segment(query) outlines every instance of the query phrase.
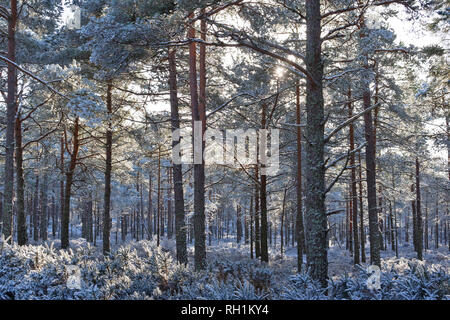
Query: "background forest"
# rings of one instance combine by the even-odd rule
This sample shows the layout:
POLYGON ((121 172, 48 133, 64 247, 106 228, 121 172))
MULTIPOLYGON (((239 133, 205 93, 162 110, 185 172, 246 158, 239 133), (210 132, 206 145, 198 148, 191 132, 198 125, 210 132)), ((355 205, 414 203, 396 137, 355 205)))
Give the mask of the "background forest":
POLYGON ((450 4, 448 0, 115 0, 0 0, 0 224, 0 299, 446 299, 450 298, 449 268, 450 134, 448 46, 450 4), (279 133, 279 169, 275 175, 266 175, 262 160, 268 156, 266 148, 257 147, 259 164, 217 163, 179 164, 171 160, 178 147, 177 129, 191 130, 195 121, 200 121, 202 133, 209 129, 277 129, 279 133), (67 264, 81 269, 81 288, 67 288, 67 264), (368 282, 374 275, 368 265, 381 267, 380 287, 373 289, 368 282))

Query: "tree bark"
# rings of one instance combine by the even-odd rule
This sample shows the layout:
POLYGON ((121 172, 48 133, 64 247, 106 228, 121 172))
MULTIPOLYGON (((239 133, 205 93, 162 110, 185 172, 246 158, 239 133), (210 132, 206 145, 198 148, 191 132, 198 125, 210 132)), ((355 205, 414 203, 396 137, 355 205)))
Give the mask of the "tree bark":
MULTIPOLYGON (((381 267, 380 252, 380 234, 378 216, 376 184, 375 146, 372 116, 371 111, 364 114, 365 130, 365 136, 367 144, 366 149, 366 170, 367 190, 368 200, 369 222, 370 259, 371 264, 381 267)), ((364 107, 365 109, 370 108, 371 104, 370 90, 367 83, 367 86, 363 94, 364 107)))
MULTIPOLYGON (((196 151, 202 154, 200 163, 194 164, 194 238, 195 242, 194 247, 194 262, 195 270, 203 270, 206 266, 205 206, 205 178, 203 153, 204 147, 203 136, 206 126, 205 101, 206 79, 206 69, 205 52, 206 48, 204 43, 200 44, 200 100, 199 98, 197 82, 196 43, 192 41, 189 46, 189 63, 190 69, 189 73, 190 81, 190 89, 192 113, 193 129, 194 137, 196 134, 202 137, 201 141, 202 149, 196 151), (194 124, 201 120, 201 132, 196 132, 194 124)), ((201 21, 201 37, 204 38, 206 34, 206 22, 203 18, 201 21)), ((188 39, 195 39, 195 30, 193 25, 190 25, 188 33, 188 39)), ((193 14, 189 15, 192 19, 193 14)))
MULTIPOLYGON (((354 260, 354 264, 359 264, 360 262, 359 242, 358 231, 358 205, 356 173, 356 166, 355 155, 352 151, 350 156, 351 178, 351 187, 350 193, 352 209, 352 227, 354 248, 353 250, 354 260)), ((351 151, 355 150, 354 125, 352 121, 349 127, 349 143, 349 147, 351 151)), ((348 110, 349 118, 353 117, 353 105, 350 101, 348 104, 348 110)), ((348 98, 351 102, 352 95, 351 91, 351 87, 349 85, 348 92, 348 98)))
MULTIPOLYGON (((260 201, 260 197, 259 184, 255 182, 255 210, 254 214, 255 226, 255 257, 258 258, 261 256, 260 235, 260 207, 259 209, 260 201)), ((259 172, 258 165, 256 165, 255 168, 255 181, 259 181, 259 172)))
MULTIPOLYGON (((17 105, 16 99, 17 93, 17 76, 16 69, 12 64, 8 64, 7 69, 7 86, 8 84, 6 103, 7 107, 6 118, 5 165, 3 203, 3 219, 2 232, 5 238, 11 243, 13 234, 13 200, 14 178, 14 134, 17 105)), ((10 16, 8 22, 8 33, 7 37, 8 43, 8 59, 14 63, 16 60, 16 30, 18 17, 17 6, 17 0, 10 0, 10 16)))
POLYGON ((152 237, 153 232, 152 219, 152 208, 153 210, 152 201, 152 180, 151 171, 149 172, 148 185, 148 198, 147 217, 147 223, 148 235, 148 239, 149 241, 152 237))
POLYGON ((363 197, 363 193, 362 172, 361 151, 358 153, 359 173, 359 205, 360 211, 359 209, 360 215, 360 233, 361 255, 361 262, 365 263, 366 261, 365 248, 365 237, 364 222, 364 218, 363 197))
MULTIPOLYGON (((60 207, 59 205, 60 211, 59 213, 60 219, 62 222, 62 218, 64 209, 64 194, 65 186, 64 182, 65 172, 64 162, 65 144, 64 139, 65 138, 61 137, 60 142, 60 180, 60 191, 59 189, 60 195, 60 207)), ((60 232, 61 234, 61 229, 60 232)))
POLYGON ((106 151, 105 174, 105 181, 103 217, 103 254, 105 255, 109 254, 110 250, 110 242, 111 220, 110 216, 111 194, 111 183, 112 161, 112 140, 113 136, 112 127, 112 81, 108 79, 107 86, 107 93, 106 102, 108 121, 108 127, 106 131, 106 151))
MULTIPOLYGON (((417 231, 418 233, 417 222, 417 216, 416 203, 416 199, 412 200, 411 201, 412 222, 413 226, 413 234, 412 239, 413 237, 413 243, 414 251, 418 252, 418 238, 417 231)), ((414 184, 413 182, 411 185, 411 192, 414 193, 415 193, 414 184)))
MULTIPOLYGON (((265 262, 269 262, 268 247, 268 231, 267 208, 267 176, 265 171, 266 167, 265 165, 267 157, 267 152, 266 148, 267 144, 267 135, 263 140, 260 136, 261 147, 260 145, 261 167, 260 197, 261 215, 261 228, 260 232, 261 236, 260 240, 261 250, 261 261, 265 262)), ((266 117, 266 111, 267 105, 263 102, 262 109, 262 117, 261 126, 263 130, 267 130, 266 117)))
POLYGON ((321 50, 321 10, 320 0, 311 0, 306 2, 306 30, 307 34, 306 47, 306 64, 308 73, 307 82, 306 104, 307 108, 306 137, 307 142, 306 147, 307 160, 305 169, 306 174, 305 195, 306 222, 305 235, 308 268, 313 279, 318 280, 322 286, 327 286, 328 269, 326 235, 327 231, 327 221, 325 205, 325 179, 324 154, 324 104, 322 78, 323 80, 323 64, 321 50))
POLYGON ((36 243, 39 239, 39 173, 36 173, 35 188, 33 203, 33 239, 36 243))
MULTIPOLYGON (((380 233, 378 217, 377 199, 376 180, 376 141, 372 111, 364 113, 364 126, 366 145, 365 151, 366 169, 367 196, 368 200, 369 231, 370 251, 370 264, 381 267, 380 248, 380 233)), ((363 92, 363 103, 364 109, 369 109, 371 106, 371 102, 370 79, 362 79, 361 83, 363 92)), ((360 31, 360 38, 365 38, 366 34, 363 30, 366 28, 364 16, 362 16, 359 22, 358 27, 360 31)), ((368 73, 370 71, 367 53, 364 57, 364 67, 368 73)))
POLYGON ((423 258, 423 230, 422 225, 421 204, 420 181, 420 163, 418 157, 416 157, 416 212, 417 234, 417 259, 422 260, 423 258))
POLYGON ((283 198, 283 202, 281 214, 280 235, 281 240, 280 243, 280 253, 282 258, 283 256, 283 252, 284 246, 283 247, 284 238, 283 240, 284 233, 283 235, 283 230, 285 215, 286 200, 287 188, 285 188, 283 198))
POLYGON ((16 182, 17 186, 16 195, 17 199, 16 203, 17 217, 17 231, 18 229, 17 237, 18 245, 24 245, 28 243, 27 231, 26 216, 25 209, 24 186, 23 158, 22 133, 22 124, 20 119, 21 117, 20 113, 18 113, 15 122, 15 146, 16 150, 15 154, 16 164, 16 182))
POLYGON ((156 220, 157 226, 157 246, 161 245, 160 244, 160 238, 161 232, 160 228, 161 226, 160 222, 161 218, 161 146, 159 146, 158 149, 158 170, 157 191, 157 222, 156 220))
POLYGON ((242 234, 243 232, 242 227, 241 214, 242 209, 240 205, 238 205, 236 210, 237 216, 236 225, 236 229, 237 243, 240 243, 242 238, 242 234))
POLYGON ((296 130, 297 138, 297 161, 296 202, 295 239, 297 243, 297 272, 300 273, 302 269, 304 247, 305 241, 303 221, 303 205, 302 178, 302 139, 301 118, 300 91, 300 85, 297 79, 296 88, 296 122, 297 126, 296 130))
POLYGON ((72 133, 73 145, 72 151, 70 154, 70 161, 68 170, 66 172, 66 180, 65 187, 64 204, 63 213, 61 221, 61 249, 65 249, 69 248, 69 232, 70 214, 70 210, 71 190, 73 181, 73 177, 77 162, 78 157, 79 145, 79 119, 78 116, 75 120, 72 133))
POLYGON ((46 241, 47 241, 48 237, 48 192, 47 194, 48 186, 48 174, 44 171, 41 187, 41 198, 40 225, 40 234, 41 240, 46 241))

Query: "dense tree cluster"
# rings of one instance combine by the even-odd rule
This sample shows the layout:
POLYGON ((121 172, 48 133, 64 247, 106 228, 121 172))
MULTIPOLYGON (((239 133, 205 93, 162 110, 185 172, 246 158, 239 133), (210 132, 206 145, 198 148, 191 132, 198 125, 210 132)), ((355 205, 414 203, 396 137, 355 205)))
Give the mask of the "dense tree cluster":
MULTIPOLYGON (((86 0, 68 1, 0 0, 1 166, 1 230, 5 240, 22 245, 60 238, 61 249, 70 248, 70 240, 80 236, 95 245, 101 243, 104 255, 111 255, 112 247, 130 240, 156 239, 158 247, 163 238, 176 239, 176 259, 183 264, 190 264, 188 245, 193 244, 195 270, 207 268, 207 248, 229 239, 249 245, 249 257, 269 263, 271 248, 283 255, 287 247, 297 247, 297 271, 307 270, 312 278, 325 286, 328 278, 328 247, 345 246, 353 255, 354 264, 365 262, 381 266, 380 250, 399 251, 399 246, 412 243, 420 261, 424 251, 450 245, 449 230, 450 133, 448 49, 444 42, 429 46, 408 46, 401 42, 389 22, 395 15, 413 21, 442 39, 448 31, 448 2, 400 0, 255 0, 175 0, 86 0), (262 143, 257 146, 259 164, 209 163, 207 158, 191 165, 172 162, 180 141, 173 139, 179 129, 205 132, 209 129, 279 129, 279 171, 269 176, 264 161, 269 152, 262 143), (71 3, 82 10, 78 28, 69 28, 63 21, 71 3)), ((276 139, 259 133, 257 142, 276 139)))

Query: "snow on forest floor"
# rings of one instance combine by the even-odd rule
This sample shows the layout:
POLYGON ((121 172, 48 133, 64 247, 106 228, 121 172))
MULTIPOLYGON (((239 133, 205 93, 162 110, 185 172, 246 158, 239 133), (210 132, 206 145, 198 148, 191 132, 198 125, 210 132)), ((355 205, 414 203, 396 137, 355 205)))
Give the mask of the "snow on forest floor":
POLYGON ((44 246, 30 245, 22 247, 0 244, 0 299, 448 299, 450 295, 450 263, 448 247, 442 247, 437 250, 429 250, 424 253, 424 261, 419 263, 410 247, 402 247, 399 252, 400 258, 396 258, 393 250, 382 251, 381 290, 369 291, 365 282, 369 276, 366 271, 367 263, 358 268, 354 266, 349 252, 338 247, 330 247, 328 254, 330 285, 325 291, 306 274, 296 275, 296 248, 288 247, 282 258, 279 253, 279 247, 270 249, 270 261, 268 265, 249 258, 249 246, 229 241, 214 242, 207 250, 208 269, 201 273, 193 272, 193 246, 189 244, 189 267, 180 266, 174 262, 175 241, 162 239, 159 249, 155 240, 134 242, 114 246, 112 256, 106 260, 101 254, 101 242, 95 248, 82 239, 71 240, 71 249, 67 251, 58 250, 59 240, 48 241, 44 246), (67 275, 65 269, 66 265, 75 265, 81 269, 82 288, 78 289, 67 289, 67 275), (423 265, 422 271, 418 272, 417 265, 423 265))

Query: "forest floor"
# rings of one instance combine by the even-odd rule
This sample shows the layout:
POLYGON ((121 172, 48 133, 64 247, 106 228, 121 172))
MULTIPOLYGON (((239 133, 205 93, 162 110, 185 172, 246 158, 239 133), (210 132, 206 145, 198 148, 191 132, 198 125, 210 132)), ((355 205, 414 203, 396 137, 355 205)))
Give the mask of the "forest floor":
POLYGON ((448 247, 424 251, 424 261, 418 261, 411 247, 406 245, 399 249, 399 259, 392 250, 382 251, 381 290, 369 291, 366 284, 369 275, 367 271, 368 263, 364 263, 360 266, 354 266, 350 252, 336 246, 329 248, 328 254, 330 285, 325 291, 306 274, 296 274, 296 247, 288 247, 282 257, 278 246, 270 248, 270 263, 266 264, 250 258, 248 245, 238 244, 231 240, 218 243, 214 241, 207 251, 207 271, 200 273, 193 272, 193 244, 188 245, 189 263, 187 267, 176 264, 174 258, 175 240, 162 239, 160 247, 156 246, 156 240, 130 241, 123 245, 113 245, 113 252, 107 260, 101 254, 101 241, 94 247, 82 239, 71 240, 71 249, 67 251, 58 250, 59 240, 48 241, 45 245, 12 246, 3 244, 0 249, 0 299, 188 299, 386 299, 450 299, 450 256, 448 247), (67 289, 66 265, 75 265, 80 268, 83 286, 78 290, 67 289), (424 266, 419 273, 418 265, 424 266))

